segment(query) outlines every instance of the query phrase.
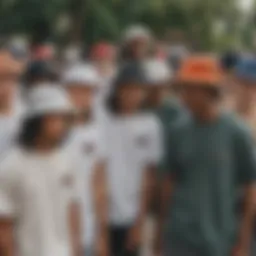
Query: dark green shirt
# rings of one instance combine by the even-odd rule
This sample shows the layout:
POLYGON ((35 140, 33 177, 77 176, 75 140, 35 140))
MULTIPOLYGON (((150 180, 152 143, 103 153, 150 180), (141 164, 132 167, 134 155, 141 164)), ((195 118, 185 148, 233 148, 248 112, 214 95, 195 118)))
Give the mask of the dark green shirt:
POLYGON ((256 181, 256 166, 254 152, 254 143, 251 134, 245 125, 233 116, 224 113, 218 120, 210 124, 205 124, 199 123, 189 117, 185 121, 170 132, 170 137, 168 141, 167 152, 165 162, 165 173, 173 174, 176 178, 176 185, 170 208, 167 230, 167 237, 177 239, 198 247, 204 251, 204 255, 198 256, 227 256, 229 251, 233 245, 236 235, 237 225, 236 206, 239 189, 244 185, 256 181))
MULTIPOLYGON (((169 130, 178 123, 186 116, 184 108, 182 106, 178 100, 174 98, 170 98, 163 102, 164 103, 157 108, 152 110, 156 115, 159 118, 161 125, 163 133, 162 134, 163 144, 165 148, 166 146, 169 130)), ((163 168, 162 163, 159 166, 160 171, 163 168)), ((161 171, 159 174, 160 174, 161 177, 161 171)))
POLYGON ((174 125, 184 116, 185 112, 179 101, 175 99, 171 98, 163 102, 164 103, 154 110, 154 111, 159 118, 165 130, 167 129, 167 130, 172 126, 174 125))

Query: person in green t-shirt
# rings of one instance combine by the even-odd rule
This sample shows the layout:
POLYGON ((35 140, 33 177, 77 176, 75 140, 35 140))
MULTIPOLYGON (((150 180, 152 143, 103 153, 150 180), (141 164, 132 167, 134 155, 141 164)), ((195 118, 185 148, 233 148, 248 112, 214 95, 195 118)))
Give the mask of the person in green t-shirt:
POLYGON ((161 206, 161 213, 159 217, 157 238, 154 249, 156 254, 162 250, 164 256, 242 256, 249 255, 252 233, 252 226, 255 214, 256 198, 256 164, 254 152, 254 143, 248 128, 234 115, 222 112, 221 103, 222 88, 221 83, 223 76, 217 63, 213 58, 202 56, 195 56, 187 59, 184 63, 178 75, 177 80, 181 88, 181 95, 190 113, 189 117, 183 120, 170 130, 166 151, 164 174, 164 179, 162 187, 161 206), (236 206, 240 194, 243 194, 245 203, 240 221, 237 215, 236 206))

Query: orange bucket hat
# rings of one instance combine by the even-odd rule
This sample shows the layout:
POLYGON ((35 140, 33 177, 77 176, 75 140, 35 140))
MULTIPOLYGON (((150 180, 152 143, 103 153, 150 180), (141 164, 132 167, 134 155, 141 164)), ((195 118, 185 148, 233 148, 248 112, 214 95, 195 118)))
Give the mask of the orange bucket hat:
POLYGON ((23 69, 23 65, 22 65, 12 57, 10 53, 7 51, 0 51, 0 75, 6 75, 6 74, 10 75, 14 75, 18 76, 22 74, 23 69))
POLYGON ((223 79, 223 74, 220 66, 218 61, 211 57, 207 56, 191 56, 193 57, 188 57, 183 63, 177 75, 177 82, 180 83, 184 83, 194 85, 192 84, 199 85, 197 84, 208 86, 214 86, 218 87, 222 81, 223 79))

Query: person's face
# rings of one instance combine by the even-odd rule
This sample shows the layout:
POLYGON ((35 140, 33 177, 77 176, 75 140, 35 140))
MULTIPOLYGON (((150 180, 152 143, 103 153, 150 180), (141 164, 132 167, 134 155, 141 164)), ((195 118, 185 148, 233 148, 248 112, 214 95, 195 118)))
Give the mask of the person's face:
POLYGON ((200 86, 197 86, 185 85, 181 87, 180 95, 185 105, 188 109, 190 111, 193 113, 199 113, 209 105, 211 99, 210 99, 209 95, 205 89, 200 86))
POLYGON ((237 82, 237 93, 238 99, 247 103, 254 103, 256 99, 256 82, 254 82, 247 80, 242 80, 238 79, 237 82))
POLYGON ((41 133, 43 138, 48 141, 52 144, 57 144, 63 139, 67 132, 69 127, 69 120, 67 116, 66 115, 56 114, 51 114, 53 115, 48 115, 44 117, 42 125, 41 133))
POLYGON ((93 90, 90 86, 78 85, 73 85, 69 86, 68 87, 68 91, 72 101, 75 106, 78 110, 87 111, 89 111, 90 110, 93 103, 93 90))
POLYGON ((147 39, 141 38, 137 38, 139 39, 136 39, 131 42, 130 41, 130 46, 132 50, 133 56, 139 59, 140 59, 144 58, 147 54, 149 50, 149 43, 147 39))
POLYGON ((119 89, 118 94, 118 99, 119 105, 122 110, 129 111, 129 112, 132 111, 132 112, 137 110, 140 108, 144 101, 146 96, 144 88, 142 88, 142 85, 134 84, 126 84, 128 85, 123 85, 122 88, 119 89))
POLYGON ((13 99, 15 92, 18 80, 18 78, 16 75, 12 74, 0 74, 0 107, 2 106, 6 106, 10 105, 13 99))

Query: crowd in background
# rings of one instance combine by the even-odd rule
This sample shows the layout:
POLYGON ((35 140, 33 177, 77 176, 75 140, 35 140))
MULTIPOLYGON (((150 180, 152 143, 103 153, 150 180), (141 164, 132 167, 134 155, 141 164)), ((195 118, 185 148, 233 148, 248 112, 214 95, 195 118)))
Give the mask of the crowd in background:
POLYGON ((256 135, 256 59, 254 54, 242 54, 231 50, 222 55, 207 53, 195 53, 182 43, 178 34, 172 45, 158 42, 147 28, 137 25, 127 28, 119 46, 102 41, 93 46, 85 54, 81 48, 73 47, 67 49, 61 57, 56 54, 56 50, 48 45, 39 45, 28 50, 20 44, 7 42, 0 49, 0 255, 7 256, 177 256, 256 256, 256 236, 254 223, 256 216, 256 168, 254 139, 256 135))

